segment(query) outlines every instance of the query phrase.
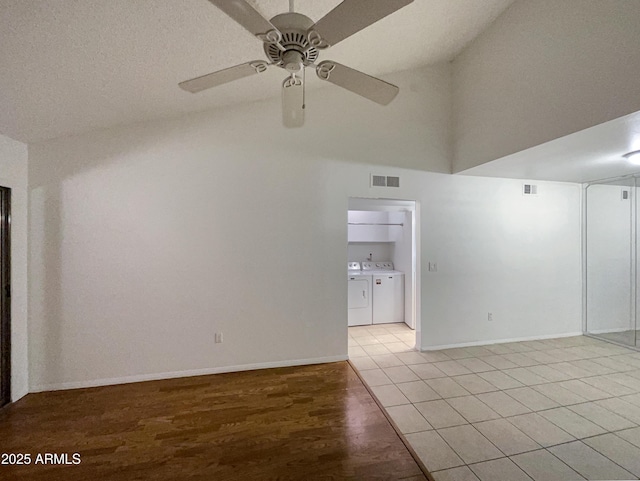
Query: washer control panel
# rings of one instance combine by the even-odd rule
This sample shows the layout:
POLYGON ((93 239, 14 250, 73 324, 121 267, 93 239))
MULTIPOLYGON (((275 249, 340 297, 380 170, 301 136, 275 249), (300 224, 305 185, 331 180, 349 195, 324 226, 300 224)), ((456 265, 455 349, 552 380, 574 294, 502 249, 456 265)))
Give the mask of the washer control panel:
POLYGON ((361 266, 360 262, 348 262, 348 270, 361 270, 361 266))
POLYGON ((363 262, 362 265, 362 270, 392 270, 394 269, 393 262, 389 261, 385 261, 387 262, 363 262))

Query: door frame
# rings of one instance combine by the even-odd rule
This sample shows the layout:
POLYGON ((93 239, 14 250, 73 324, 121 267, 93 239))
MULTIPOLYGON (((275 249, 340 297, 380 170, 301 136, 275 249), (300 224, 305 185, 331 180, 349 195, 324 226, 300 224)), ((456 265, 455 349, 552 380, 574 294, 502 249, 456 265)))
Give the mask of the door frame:
MULTIPOLYGON (((411 272, 405 272, 405 286, 408 278, 412 279, 410 316, 415 334, 415 347, 420 352, 422 343, 421 300, 421 278, 419 266, 421 265, 421 240, 420 236, 421 228, 421 208, 420 201, 416 199, 406 198, 388 198, 380 197, 376 198, 370 197, 349 196, 347 204, 347 215, 349 210, 383 210, 411 212, 411 216, 412 230, 411 234, 412 264, 411 272)), ((405 316, 408 314, 405 306, 405 316)))
POLYGON ((11 402, 11 188, 0 187, 0 310, 0 407, 11 402))

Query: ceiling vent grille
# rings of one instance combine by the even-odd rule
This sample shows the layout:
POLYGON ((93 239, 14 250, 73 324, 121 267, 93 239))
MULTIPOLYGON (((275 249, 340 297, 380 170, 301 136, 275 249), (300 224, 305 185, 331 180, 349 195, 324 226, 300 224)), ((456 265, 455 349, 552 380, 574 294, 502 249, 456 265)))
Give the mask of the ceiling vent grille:
POLYGON ((371 187, 400 187, 400 178, 396 176, 387 176, 377 175, 371 174, 371 187))
POLYGON ((372 173, 371 178, 371 187, 375 186, 384 187, 387 185, 386 182, 386 176, 374 175, 372 173))
POLYGON ((523 184, 523 195, 537 195, 537 185, 531 184, 523 184))
POLYGON ((387 183, 387 187, 400 187, 400 181, 399 177, 391 176, 387 176, 386 179, 387 183))

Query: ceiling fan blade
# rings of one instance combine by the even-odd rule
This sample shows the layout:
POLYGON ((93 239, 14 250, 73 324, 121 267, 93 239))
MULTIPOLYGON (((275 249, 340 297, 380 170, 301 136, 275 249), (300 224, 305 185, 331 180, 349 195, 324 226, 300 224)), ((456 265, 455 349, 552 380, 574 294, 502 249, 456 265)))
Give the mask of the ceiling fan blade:
POLYGON ((283 123, 285 127, 292 128, 301 127, 304 123, 304 83, 301 77, 291 76, 283 81, 282 94, 283 123))
POLYGON ((310 41, 316 47, 321 48, 334 45, 350 36, 411 3, 414 0, 345 0, 336 7, 309 29, 310 41))
POLYGON ((245 0, 208 0, 213 4, 262 41, 268 43, 278 44, 281 40, 282 36, 278 29, 245 0))
POLYGON ((382 105, 387 105, 395 98, 399 91, 398 87, 389 83, 333 61, 324 61, 316 66, 316 71, 319 78, 344 88, 359 95, 382 105))
POLYGON ((178 84, 182 89, 190 92, 195 93, 220 85, 242 78, 257 74, 266 71, 268 64, 261 60, 257 60, 232 67, 182 82, 178 84))

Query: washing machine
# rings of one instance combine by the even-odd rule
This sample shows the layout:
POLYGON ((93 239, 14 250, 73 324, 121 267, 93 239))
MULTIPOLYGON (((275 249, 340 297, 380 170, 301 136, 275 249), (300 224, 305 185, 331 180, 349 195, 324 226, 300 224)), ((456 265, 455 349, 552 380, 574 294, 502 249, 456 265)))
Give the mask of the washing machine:
POLYGON ((372 296, 372 324, 401 323, 405 321, 404 316, 404 273, 394 270, 393 262, 362 262, 362 274, 371 274, 372 296))
POLYGON ((360 262, 348 262, 348 326, 368 325, 372 324, 372 304, 371 299, 372 277, 369 273, 362 273, 360 262))

